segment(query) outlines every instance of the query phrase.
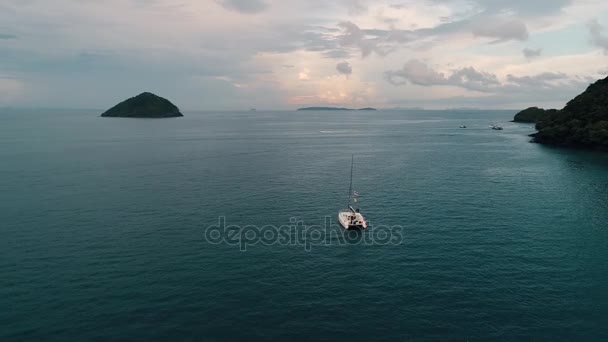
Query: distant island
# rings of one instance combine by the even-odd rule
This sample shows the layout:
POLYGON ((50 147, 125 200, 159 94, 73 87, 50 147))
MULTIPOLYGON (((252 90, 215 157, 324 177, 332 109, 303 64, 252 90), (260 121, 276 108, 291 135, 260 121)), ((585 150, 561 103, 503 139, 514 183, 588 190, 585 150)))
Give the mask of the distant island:
POLYGON ((558 113, 558 110, 554 109, 550 109, 546 110, 541 108, 535 107, 530 107, 518 113, 514 118, 513 122, 526 123, 536 123, 540 120, 550 115, 554 115, 558 113))
POLYGON ((481 108, 473 107, 456 107, 452 108, 448 108, 445 110, 454 111, 478 111, 482 110, 481 108))
POLYGON ((183 116, 178 107, 173 104, 168 100, 148 92, 144 92, 144 93, 124 101, 113 107, 101 115, 103 117, 114 117, 137 118, 162 118, 181 117, 183 116))
POLYGON ((384 108, 381 110, 390 111, 422 111, 426 110, 422 107, 393 107, 391 108, 384 108))
POLYGON ((370 111, 375 111, 378 109, 367 107, 369 108, 353 109, 349 108, 329 107, 306 107, 304 108, 299 108, 298 111, 349 111, 353 110, 370 111))
POLYGON ((608 150, 608 78, 598 81, 588 87, 587 90, 572 100, 561 110, 542 114, 537 118, 536 127, 538 133, 532 135, 533 142, 558 146, 591 149, 608 150))

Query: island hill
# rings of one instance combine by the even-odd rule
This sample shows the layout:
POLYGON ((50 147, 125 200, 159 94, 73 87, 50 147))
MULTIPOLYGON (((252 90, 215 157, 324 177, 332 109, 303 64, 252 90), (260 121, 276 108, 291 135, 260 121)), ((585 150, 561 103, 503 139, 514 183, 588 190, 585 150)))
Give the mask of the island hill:
POLYGON ((148 92, 144 92, 144 93, 124 101, 113 107, 101 115, 103 117, 114 117, 137 118, 162 118, 181 117, 183 116, 178 107, 166 99, 163 98, 148 92))
POLYGON ((526 123, 536 123, 540 120, 547 116, 557 114, 559 110, 553 109, 546 109, 535 107, 530 107, 518 113, 514 118, 513 122, 526 123))
POLYGON ((299 108, 298 111, 350 111, 354 110, 367 111, 375 111, 378 109, 372 108, 351 109, 349 108, 329 107, 307 107, 303 108, 299 108))
POLYGON ((574 147, 578 148, 608 150, 608 78, 598 81, 588 87, 587 90, 572 100, 561 110, 545 110, 533 107, 525 110, 517 114, 514 121, 519 122, 535 122, 538 133, 532 135, 533 142, 565 147, 574 147))

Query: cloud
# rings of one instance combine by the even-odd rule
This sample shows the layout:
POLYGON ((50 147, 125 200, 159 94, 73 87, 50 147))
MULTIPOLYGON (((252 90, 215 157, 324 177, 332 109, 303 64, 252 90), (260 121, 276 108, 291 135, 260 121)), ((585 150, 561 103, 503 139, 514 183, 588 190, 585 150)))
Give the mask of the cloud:
MULTIPOLYGON (((24 86, 15 103, 25 105, 102 107, 129 94, 148 88, 173 99, 186 108, 236 109, 242 105, 281 109, 289 107, 288 98, 331 93, 337 99, 370 86, 376 88, 379 103, 412 98, 462 96, 503 96, 510 100, 528 95, 520 89, 532 90, 532 82, 548 88, 570 83, 573 77, 549 80, 546 76, 533 78, 546 71, 562 71, 568 75, 595 75, 605 58, 593 48, 577 43, 590 36, 596 46, 608 47, 608 33, 597 23, 581 36, 578 23, 594 16, 603 17, 608 9, 608 2, 557 0, 334 0, 206 0, 107 0, 103 1, 47 0, 0 0, 0 70, 20 79, 24 86), (543 32, 534 36, 534 46, 549 46, 569 36, 560 49, 538 61, 522 59, 522 44, 532 32, 543 32), (358 59, 355 77, 346 78, 348 67, 339 68, 337 64, 358 59), (407 84, 400 89, 384 81, 384 76, 395 84, 407 84), (459 67, 445 67, 455 60, 459 67), (170 31, 159 23, 171 23, 170 31), (489 47, 487 43, 507 42, 489 47)), ((18 89, 15 82, 4 80, 4 89, 14 89, 18 89)))
POLYGON ((268 4, 263 0, 216 0, 220 5, 229 10, 237 11, 242 13, 249 14, 258 13, 263 11, 268 8, 268 4))
POLYGON ((336 66, 336 70, 341 74, 346 75, 348 75, 352 74, 352 67, 347 61, 339 63, 336 66))
POLYGON ((346 4, 350 14, 353 15, 362 14, 368 11, 368 5, 366 0, 346 0, 345 3, 346 4))
POLYGON ((328 58, 335 59, 339 59, 350 58, 356 55, 356 52, 354 52, 350 49, 344 48, 335 48, 337 49, 333 49, 322 52, 322 56, 328 58))
POLYGON ((480 72, 471 67, 466 67, 454 71, 450 77, 448 78, 449 84, 456 85, 471 90, 483 92, 491 91, 491 90, 500 85, 500 83, 495 75, 487 72, 480 72))
POLYGON ((450 86, 478 92, 499 94, 535 92, 541 89, 555 89, 565 86, 569 86, 573 83, 578 84, 587 82, 587 80, 581 80, 562 73, 546 72, 531 76, 521 76, 507 75, 506 80, 502 81, 494 74, 487 72, 481 72, 472 67, 468 67, 452 70, 450 75, 438 71, 419 60, 409 60, 401 70, 390 70, 385 72, 385 77, 388 82, 396 86, 411 84, 428 87, 433 86, 450 86))
POLYGON ((309 76, 310 71, 307 69, 298 73, 298 80, 303 81, 309 81, 310 79, 310 74, 309 76))
POLYGON ((342 30, 342 34, 338 38, 341 45, 345 47, 356 47, 360 49, 362 57, 368 57, 373 52, 381 56, 387 55, 393 48, 385 44, 386 40, 381 37, 386 36, 386 31, 379 30, 373 31, 363 30, 357 25, 349 21, 339 23, 338 25, 342 30))
POLYGON ((460 87, 470 90, 482 92, 490 92, 500 84, 496 76, 492 74, 484 72, 480 72, 471 67, 454 70, 451 75, 448 76, 435 70, 423 62, 416 60, 409 60, 401 70, 391 71, 385 72, 385 76, 388 82, 396 86, 405 84, 408 82, 415 85, 424 86, 436 86, 440 85, 460 87))
POLYGON ((295 50, 302 49, 309 51, 318 52, 322 56, 326 58, 337 59, 344 59, 353 57, 356 53, 356 47, 349 42, 344 44, 340 41, 340 37, 336 34, 341 29, 319 26, 306 26, 304 27, 296 27, 290 28, 291 32, 284 32, 286 41, 291 42, 292 46, 288 49, 295 50))
POLYGON ((589 31, 591 36, 591 40, 594 45, 603 49, 605 53, 608 53, 608 36, 604 34, 604 30, 603 26, 599 23, 597 19, 593 19, 588 25, 589 31))
POLYGON ((483 18, 476 20, 471 23, 471 31, 474 36, 496 39, 496 42, 502 42, 510 40, 515 40, 524 41, 528 39, 529 35, 526 25, 521 20, 510 18, 492 17, 490 18, 483 18))
POLYGON ((528 48, 524 48, 522 51, 523 54, 525 58, 530 59, 532 59, 536 57, 540 57, 542 54, 543 50, 542 48, 534 49, 528 48))
POLYGON ((423 62, 416 60, 407 61, 401 70, 391 71, 386 71, 385 75, 388 82, 396 86, 407 84, 408 81, 413 84, 422 86, 445 85, 447 81, 445 75, 436 71, 423 62))
POLYGON ((473 37, 491 39, 491 43, 501 43, 509 41, 526 41, 529 37, 529 31, 526 23, 511 14, 499 13, 490 15, 475 15, 465 19, 443 22, 435 26, 409 30, 392 28, 387 30, 381 29, 365 29, 350 21, 345 21, 337 24, 341 30, 338 36, 328 35, 323 37, 329 41, 333 41, 336 37, 342 47, 358 48, 363 58, 367 57, 374 53, 381 57, 397 51, 402 47, 426 46, 430 41, 438 42, 442 40, 446 41, 467 34, 475 36, 473 37))
POLYGON ((521 76, 507 75, 507 83, 523 87, 545 87, 549 85, 551 81, 564 80, 568 79, 568 75, 561 73, 550 72, 546 72, 531 76, 521 76))
MULTIPOLYGON (((518 15, 527 16, 550 15, 560 11, 564 8, 572 4, 575 0, 470 0, 474 5, 475 10, 491 14, 508 12, 512 12, 518 15)), ((433 0, 435 3, 450 4, 455 6, 463 4, 458 0, 433 0)))

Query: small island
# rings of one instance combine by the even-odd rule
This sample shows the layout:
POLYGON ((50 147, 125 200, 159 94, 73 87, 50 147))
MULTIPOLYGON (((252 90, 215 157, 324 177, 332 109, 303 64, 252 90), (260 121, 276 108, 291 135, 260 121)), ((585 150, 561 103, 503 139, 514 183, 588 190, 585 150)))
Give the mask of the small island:
POLYGON ((590 84, 587 90, 572 100, 561 110, 540 117, 536 124, 537 133, 532 135, 533 142, 564 147, 604 150, 608 151, 608 78, 590 84))
POLYGON ((554 115, 558 113, 558 110, 554 109, 550 109, 546 110, 541 108, 535 107, 530 107, 518 113, 514 118, 513 122, 524 123, 536 123, 542 119, 550 115, 554 115))
POLYGON ((298 111, 350 111, 354 110, 367 111, 376 111, 377 109, 369 107, 365 108, 357 109, 346 108, 332 107, 306 107, 304 108, 299 108, 298 111))
POLYGON ((166 99, 163 98, 148 92, 144 92, 144 93, 124 101, 113 107, 101 115, 101 117, 113 117, 136 118, 164 118, 181 117, 183 116, 178 107, 166 99))

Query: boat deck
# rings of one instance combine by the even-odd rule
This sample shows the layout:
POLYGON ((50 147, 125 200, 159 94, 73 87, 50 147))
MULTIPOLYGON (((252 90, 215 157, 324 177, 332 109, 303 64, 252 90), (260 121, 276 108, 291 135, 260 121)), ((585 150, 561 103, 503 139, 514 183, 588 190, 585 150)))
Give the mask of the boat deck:
POLYGON ((339 213, 338 217, 341 225, 346 229, 367 229, 368 225, 365 219, 361 213, 356 213, 351 210, 344 210, 339 213))

